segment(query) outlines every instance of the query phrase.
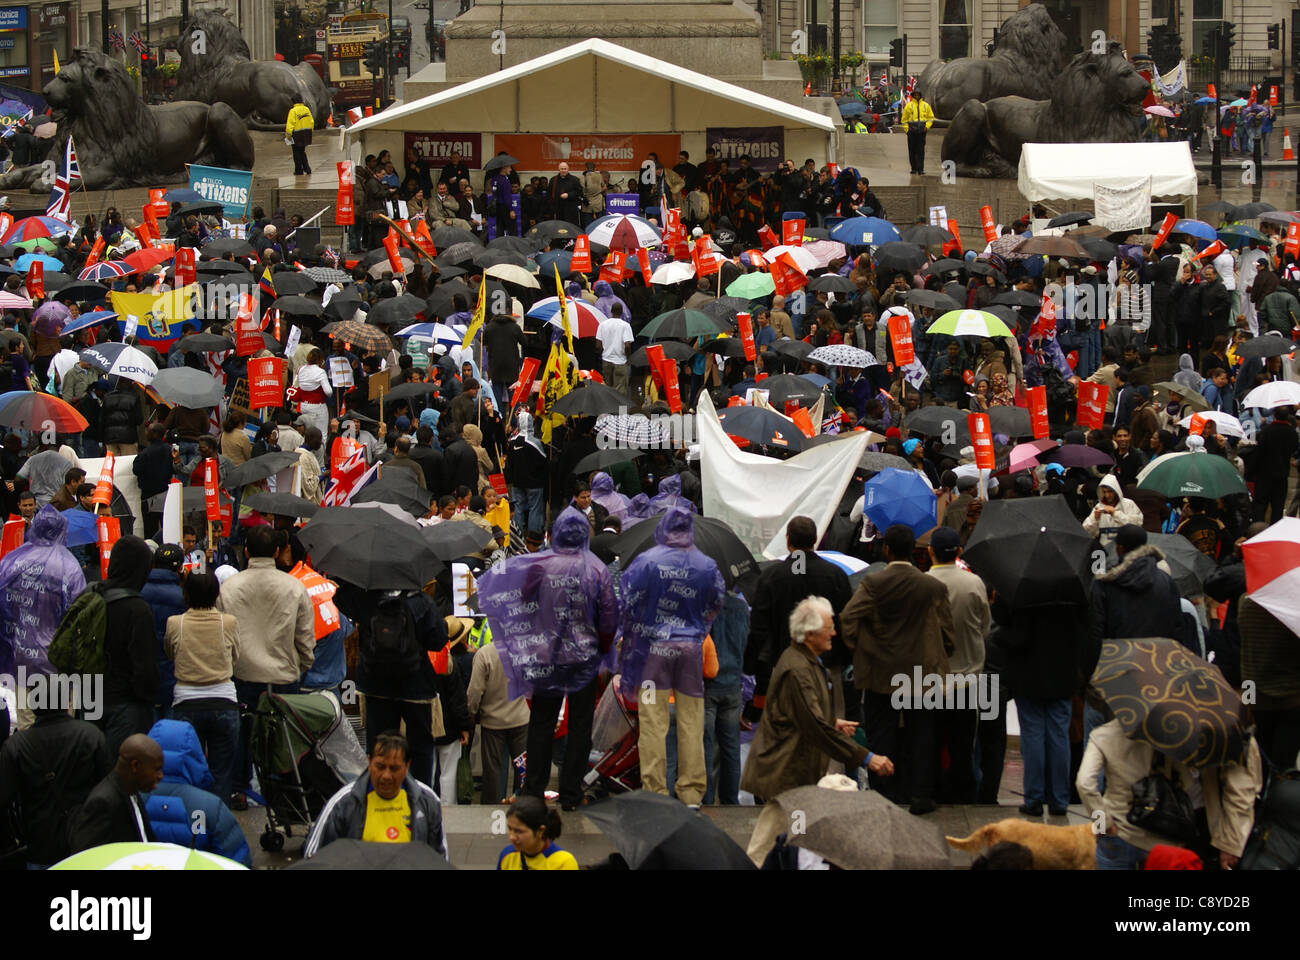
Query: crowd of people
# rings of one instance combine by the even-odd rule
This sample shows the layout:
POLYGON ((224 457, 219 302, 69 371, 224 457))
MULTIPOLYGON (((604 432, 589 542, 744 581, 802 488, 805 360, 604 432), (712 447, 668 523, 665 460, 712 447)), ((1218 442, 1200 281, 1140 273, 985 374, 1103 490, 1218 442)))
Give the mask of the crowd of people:
MULTIPOLYGON (((1021 254, 996 240, 971 251, 907 225, 899 242, 856 249, 826 238, 841 217, 886 215, 865 177, 787 160, 771 175, 685 154, 638 189, 654 236, 667 209, 683 210, 681 241, 649 243, 653 264, 693 268, 665 283, 636 271, 568 270, 574 233, 554 217, 596 230, 607 179, 595 170, 520 183, 509 165, 494 168, 489 197, 476 197, 458 156, 440 172, 412 154, 402 182, 385 156, 368 159, 357 256, 294 246, 292 223, 258 216, 243 247, 177 215, 165 232, 199 250, 199 287, 236 278, 273 294, 257 349, 240 354, 235 317, 197 314, 163 335, 113 319, 77 324, 116 293, 180 288, 170 257, 68 290, 99 240, 126 257, 133 230, 112 215, 49 241, 65 271, 46 271, 43 292, 11 268, 3 327, 9 392, 71 407, 87 426, 47 430, 40 417, 10 418, 0 457, 6 544, 0 562, 0 673, 58 674, 71 627, 101 639, 104 697, 96 716, 17 696, 0 761, 0 808, 15 804, 23 861, 43 867, 97 843, 164 836, 157 792, 172 783, 188 807, 239 808, 256 799, 249 713, 264 694, 359 691, 370 764, 325 803, 304 852, 312 857, 336 839, 419 841, 446 855, 440 805, 513 800, 501 869, 570 869, 551 796, 568 812, 586 803, 596 716, 612 709, 635 715, 640 786, 692 806, 774 800, 838 768, 922 817, 941 803, 998 803, 1007 738, 1005 700, 1015 700, 1024 770, 1022 815, 1063 816, 1076 797, 1121 825, 1098 844, 1097 866, 1137 866, 1159 837, 1123 826, 1129 786, 1161 757, 1129 735, 1091 680, 1105 640, 1161 636, 1206 661, 1230 686, 1257 685, 1243 754, 1199 774, 1207 827, 1183 842, 1209 866, 1233 867, 1245 851, 1264 770, 1293 769, 1300 746, 1300 662, 1291 629, 1246 596, 1242 543, 1298 509, 1287 500, 1299 446, 1292 402, 1253 403, 1252 390, 1300 384, 1293 357, 1299 274, 1282 251, 1284 220, 1260 218, 1255 237, 1214 249, 1193 234, 1116 239, 1073 259, 1021 254), (795 432, 869 434, 871 456, 853 473, 829 525, 796 515, 783 526, 788 554, 745 580, 698 535, 709 518, 698 447, 668 442, 601 460, 624 409, 693 415, 706 395, 715 409, 761 406, 795 432), (1078 598, 1019 604, 962 554, 1000 506, 1057 497, 1109 560, 1078 598), (315 547, 316 510, 360 512, 365 499, 380 504, 372 524, 456 544, 419 584, 374 581, 315 547), (890 684, 912 673, 1001 677, 1000 709, 900 707, 890 684), (1181 453, 1221 459, 1249 492, 1174 497, 1143 486, 1152 462, 1181 453), (863 487, 889 463, 922 484, 933 502, 928 524, 886 523, 863 487), (380 242, 383 205, 399 194, 451 257, 404 247, 399 271, 380 242), (763 232, 802 212, 802 274, 795 290, 774 292, 763 232), (240 393, 251 359, 284 357, 281 405, 253 411, 240 393), (218 402, 187 408, 153 387, 155 373, 176 367, 210 376, 218 402), (970 441, 945 434, 971 412, 998 417, 993 443, 999 466, 980 473, 970 441), (1174 583, 1166 533, 1192 546, 1214 572, 1174 583), (132 460, 138 501, 85 465, 107 454, 132 460), (1045 387, 1049 442, 1027 457, 1029 391, 1045 387), (938 317, 964 310, 1007 331, 931 333, 938 317), (612 384, 619 406, 557 413, 557 397, 598 397, 612 384), (171 528, 162 501, 174 480, 196 490, 171 528), (213 461, 229 512, 216 520, 201 492, 213 461), (135 349, 153 374, 105 364, 109 346, 135 349), (1084 385, 1107 387, 1103 411, 1082 423, 1084 385), (92 533, 100 517, 117 520, 122 534, 106 553, 92 533), (643 345, 663 344, 674 371, 650 371, 643 345), (537 271, 532 283, 492 275, 498 263, 537 271), (370 489, 355 481, 356 460, 379 469, 370 489), (517 188, 531 198, 510 224, 508 196, 517 188), (55 327, 36 319, 44 302, 61 307, 55 327), (565 298, 558 310, 542 311, 551 289, 565 298), (293 495, 273 478, 290 469, 293 495)), ((768 816, 749 845, 756 865, 783 842, 768 816)), ((760 431, 734 441, 778 460, 795 455, 760 431)), ((229 830, 212 832, 211 850, 247 859, 229 830)))

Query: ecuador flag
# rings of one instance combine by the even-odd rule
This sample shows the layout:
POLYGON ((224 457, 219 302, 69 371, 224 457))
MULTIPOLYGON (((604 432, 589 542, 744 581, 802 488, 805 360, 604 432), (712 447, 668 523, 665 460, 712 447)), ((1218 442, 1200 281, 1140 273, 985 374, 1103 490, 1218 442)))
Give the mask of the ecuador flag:
POLYGON ((182 335, 188 332, 197 332, 200 327, 194 304, 198 285, 189 285, 179 289, 159 294, 110 292, 111 309, 119 315, 118 321, 124 336, 135 319, 135 333, 141 345, 152 347, 165 355, 182 335))

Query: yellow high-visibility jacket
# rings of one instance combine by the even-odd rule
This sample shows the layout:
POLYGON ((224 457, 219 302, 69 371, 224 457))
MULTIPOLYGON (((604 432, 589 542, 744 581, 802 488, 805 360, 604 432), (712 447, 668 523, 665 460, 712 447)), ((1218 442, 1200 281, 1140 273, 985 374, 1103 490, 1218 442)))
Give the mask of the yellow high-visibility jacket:
POLYGON ((934 119, 934 113, 929 103, 921 99, 914 99, 908 101, 903 108, 900 121, 906 130, 908 124, 912 122, 924 122, 927 130, 932 126, 934 119))
POLYGON ((314 118, 309 108, 304 104, 297 104, 292 107, 287 116, 285 131, 285 138, 291 138, 294 132, 298 130, 309 130, 314 129, 314 118))

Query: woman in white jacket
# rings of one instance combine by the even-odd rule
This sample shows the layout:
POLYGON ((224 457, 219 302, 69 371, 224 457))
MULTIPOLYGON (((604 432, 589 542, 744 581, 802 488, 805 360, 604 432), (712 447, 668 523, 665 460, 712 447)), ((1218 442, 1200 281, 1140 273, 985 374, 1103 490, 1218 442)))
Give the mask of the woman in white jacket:
POLYGON ((1084 531, 1095 537, 1113 537, 1118 528, 1127 524, 1143 525, 1143 515, 1141 510, 1134 501, 1123 497, 1122 490, 1116 477, 1112 474, 1107 474, 1100 482, 1098 488, 1098 503, 1082 523, 1084 531))
POLYGON ((295 377, 294 386, 298 392, 297 400, 300 404, 301 415, 311 425, 316 426, 324 438, 329 435, 329 415, 326 401, 332 394, 332 388, 327 374, 323 366, 325 357, 319 348, 315 348, 308 354, 307 363, 299 368, 295 377))

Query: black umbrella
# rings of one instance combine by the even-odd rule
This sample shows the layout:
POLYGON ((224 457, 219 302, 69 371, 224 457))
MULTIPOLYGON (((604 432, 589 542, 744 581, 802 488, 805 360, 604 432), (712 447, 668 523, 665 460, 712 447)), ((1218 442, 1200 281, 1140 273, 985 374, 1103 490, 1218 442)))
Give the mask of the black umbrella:
POLYGON ((774 376, 769 376, 758 384, 759 388, 769 392, 768 401, 774 408, 782 409, 787 400, 795 400, 805 407, 815 404, 822 392, 822 388, 803 377, 789 374, 782 374, 774 376))
POLYGON ((286 493, 272 493, 259 491, 242 498, 241 505, 265 514, 291 517, 310 518, 322 508, 318 505, 301 497, 286 493))
POLYGON ((185 367, 161 369, 150 386, 168 404, 189 409, 202 409, 218 405, 224 393, 223 384, 208 372, 185 367))
POLYGON ((1015 289, 996 294, 993 298, 993 303, 1017 307, 1040 307, 1042 303, 1042 296, 1027 291, 1015 289))
POLYGON ((565 417, 580 416, 597 416, 604 414, 624 412, 635 406, 626 396, 603 384, 587 381, 583 385, 572 390, 557 400, 551 409, 554 413, 565 417))
POLYGON ((254 255, 253 247, 247 241, 236 238, 218 238, 209 242, 200 249, 201 258, 214 260, 228 254, 232 254, 237 257, 254 255))
POLYGON ((736 313, 749 313, 751 309, 751 302, 742 298, 724 296, 707 301, 699 307, 700 311, 714 319, 723 323, 734 328, 736 313))
POLYGON ((1049 603, 1087 603, 1092 579, 1092 537, 1085 532, 1061 495, 1035 498, 990 501, 984 505, 980 518, 965 549, 964 556, 975 571, 1014 609, 1049 603))
POLYGON ((921 247, 913 243, 894 241, 880 245, 872 254, 872 258, 879 268, 910 273, 922 267, 927 261, 927 255, 921 247))
POLYGON ((803 451, 807 441, 801 431, 786 418, 772 410, 760 407, 742 405, 723 408, 716 412, 726 434, 742 437, 757 446, 768 446, 795 452, 803 451))
POLYGON ((299 463, 299 454, 291 452, 269 452, 248 461, 232 470, 227 477, 226 487, 233 491, 243 486, 255 483, 293 466, 299 463))
POLYGON ((485 175, 492 173, 507 166, 512 166, 520 162, 518 159, 505 153, 501 153, 488 160, 483 167, 483 171, 485 175))
POLYGON ((463 228, 451 225, 443 225, 432 231, 431 238, 435 248, 440 251, 458 244, 467 244, 477 247, 481 247, 483 243, 473 233, 463 228))
POLYGON ((224 213, 223 203, 211 201, 197 201, 181 205, 172 215, 184 218, 193 215, 203 215, 212 214, 220 216, 224 213))
POLYGON ((197 266, 196 274, 209 274, 217 276, 224 276, 241 274, 251 282, 251 272, 248 267, 241 263, 222 259, 201 261, 197 266))
POLYGON ((443 249, 435 259, 435 264, 440 267, 461 264, 471 262, 484 248, 477 242, 462 241, 451 245, 443 249))
POLYGON ((311 293, 316 289, 317 283, 304 272, 289 270, 282 270, 273 274, 272 282, 277 295, 281 297, 311 293))
POLYGON ((400 507, 416 518, 422 518, 429 512, 432 496, 426 489, 420 487, 410 471, 402 470, 385 471, 381 478, 369 484, 352 498, 353 503, 387 503, 400 507))
POLYGON ((1050 220, 1047 225, 1048 229, 1053 228, 1088 223, 1094 218, 1095 214, 1081 211, 1067 213, 1056 217, 1050 220))
POLYGON ((987 261, 976 259, 967 263, 966 268, 969 274, 984 276, 992 276, 999 282, 1003 282, 1005 278, 1004 274, 992 264, 987 261))
POLYGON ((795 340, 784 338, 772 342, 769 346, 769 352, 801 361, 806 359, 816 348, 811 344, 801 340, 795 340))
POLYGON ((964 261, 951 258, 942 258, 926 265, 922 270, 922 274, 928 276, 951 272, 965 271, 967 265, 964 261))
POLYGON ((181 338, 178 345, 181 350, 206 353, 233 350, 235 345, 232 341, 226 338, 211 334, 199 333, 201 334, 191 334, 181 338))
POLYGON ((486 245, 489 250, 502 250, 520 254, 526 257, 537 253, 539 248, 535 241, 527 238, 508 235, 504 235, 495 238, 486 245))
MULTIPOLYGON (((703 553, 715 561, 729 588, 738 581, 757 573, 758 568, 753 555, 727 523, 716 519, 696 515, 693 524, 693 543, 703 553)), ((634 557, 656 545, 654 532, 661 517, 656 516, 641 520, 630 526, 611 542, 611 550, 621 558, 623 570, 627 568, 634 557)))
POLYGON ((963 304, 941 292, 922 288, 905 291, 903 298, 908 305, 915 307, 926 307, 939 311, 959 310, 963 308, 963 304))
POLYGON ((380 300, 371 307, 366 317, 367 322, 379 325, 405 325, 425 311, 427 305, 425 300, 410 294, 403 294, 397 297, 391 297, 380 300))
POLYGON ((408 400, 429 395, 438 390, 439 385, 435 382, 409 381, 394 387, 382 397, 385 404, 399 400, 408 400))
POLYGON ((300 531, 299 537, 311 556, 314 566, 332 578, 344 580, 365 589, 421 589, 446 568, 424 538, 422 529, 412 521, 405 521, 378 509, 359 509, 351 507, 330 507, 321 509, 300 531))
POLYGON ((1119 249, 1117 245, 1107 240, 1097 237, 1081 237, 1078 241, 1094 260, 1101 261, 1108 261, 1118 255, 1119 249))
MULTIPOLYGON (((703 352, 715 353, 729 359, 741 359, 745 357, 743 340, 739 337, 734 337, 717 338, 704 343, 701 348, 703 352)), ((667 343, 674 341, 663 341, 667 343)))
POLYGON ((948 231, 933 225, 925 224, 917 224, 902 230, 901 239, 906 242, 923 246, 928 246, 944 244, 953 239, 952 234, 948 231))
POLYGON ((640 790, 615 796, 583 808, 583 814, 603 831, 632 870, 691 870, 710 869, 749 870, 754 868, 745 851, 709 819, 676 800, 656 793, 640 790))
POLYGON ((1295 342, 1272 333, 1250 339, 1236 347, 1237 357, 1258 358, 1286 355, 1292 353, 1296 348, 1295 342))
POLYGON ((75 281, 58 291, 58 300, 68 300, 79 303, 105 300, 109 292, 102 284, 94 281, 75 281))
POLYGON ((1254 219, 1263 213, 1276 212, 1278 208, 1268 202, 1260 201, 1246 203, 1235 208, 1232 218, 1234 220, 1243 220, 1254 219))
POLYGON ((369 870, 380 871, 403 870, 452 870, 457 869, 426 843, 379 843, 344 837, 335 840, 322 848, 312 857, 298 861, 289 866, 289 870, 369 870))
POLYGON ((453 520, 441 522, 429 527, 422 528, 422 535, 432 551, 443 562, 451 562, 481 551, 494 540, 491 533, 470 522, 453 520))
POLYGON ((824 274, 811 279, 807 285, 807 289, 817 292, 852 293, 856 292, 856 286, 846 277, 835 274, 824 274))
MULTIPOLYGON (((675 361, 680 362, 691 360, 695 355, 694 349, 688 344, 674 340, 659 341, 657 345, 662 347, 666 357, 675 361)), ((648 346, 642 346, 632 353, 628 361, 631 366, 638 367, 649 367, 646 352, 648 346)))
POLYGON ((1014 406, 993 406, 988 410, 991 430, 994 434, 1004 434, 1010 437, 1015 438, 1032 436, 1032 428, 1028 409, 1014 406))
POLYGON ((599 450, 580 459, 572 471, 572 475, 581 475, 633 460, 642 455, 641 450, 624 447, 616 447, 607 449, 599 450))
POLYGON ((919 433, 925 436, 938 436, 968 428, 967 413, 954 408, 936 405, 920 408, 904 415, 903 431, 919 433))
MULTIPOLYGON (((444 320, 456 311, 452 297, 458 294, 464 298, 466 309, 472 311, 477 301, 478 293, 478 284, 472 288, 462 280, 458 278, 438 285, 426 300, 426 319, 432 320, 434 316, 444 320)), ((490 278, 487 281, 487 295, 489 305, 497 301, 496 296, 502 298, 501 302, 509 303, 510 299, 503 286, 497 281, 490 278)))
MULTIPOLYGON (((201 486, 186 485, 182 489, 182 510, 185 514, 203 509, 205 504, 205 493, 201 486)), ((162 512, 165 508, 167 491, 142 500, 142 504, 148 512, 162 512)), ((219 495, 223 505, 231 502, 229 497, 219 495)))
POLYGON ((272 307, 288 315, 318 317, 322 315, 323 309, 320 303, 301 296, 280 296, 272 303, 272 307))
POLYGON ((527 232, 526 237, 542 242, 551 242, 557 239, 571 240, 583 232, 582 228, 575 224, 566 221, 556 220, 548 220, 537 224, 527 232))
POLYGON ((476 254, 473 258, 473 263, 477 266, 485 269, 489 267, 500 265, 512 265, 526 269, 534 265, 525 255, 505 249, 487 249, 476 254))

